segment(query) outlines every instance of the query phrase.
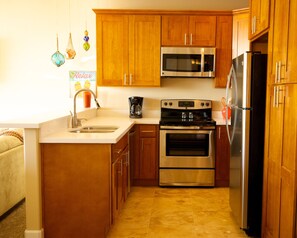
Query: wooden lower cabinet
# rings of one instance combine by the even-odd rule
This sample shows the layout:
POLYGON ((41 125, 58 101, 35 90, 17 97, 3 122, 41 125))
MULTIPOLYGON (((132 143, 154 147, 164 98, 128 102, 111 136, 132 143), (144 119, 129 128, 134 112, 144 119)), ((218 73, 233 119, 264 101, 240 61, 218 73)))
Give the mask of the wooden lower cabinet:
POLYGON ((62 238, 69 237, 73 238, 90 237, 105 237, 110 227, 110 174, 111 168, 110 157, 111 149, 110 145, 105 144, 41 144, 41 151, 42 183, 43 217, 44 237, 49 238, 62 238))
POLYGON ((226 126, 220 125, 216 127, 216 146, 215 173, 215 186, 218 187, 229 187, 230 156, 230 145, 228 139, 227 133, 226 126))
POLYGON ((132 162, 131 160, 133 170, 132 171, 132 184, 136 186, 153 186, 158 185, 158 163, 159 151, 158 147, 159 137, 159 132, 158 125, 136 125, 136 129, 135 144, 133 149, 134 151, 134 157, 132 162))
POLYGON ((127 198, 129 189, 129 154, 128 137, 127 133, 119 142, 112 146, 112 167, 111 171, 112 189, 112 224, 114 223, 123 205, 127 198))

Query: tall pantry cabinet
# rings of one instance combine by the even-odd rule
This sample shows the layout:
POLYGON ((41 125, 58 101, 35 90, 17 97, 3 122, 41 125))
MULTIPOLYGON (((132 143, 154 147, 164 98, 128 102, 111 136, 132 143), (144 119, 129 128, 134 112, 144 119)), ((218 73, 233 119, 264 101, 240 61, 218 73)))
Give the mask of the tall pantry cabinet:
POLYGON ((271 12, 268 50, 269 54, 267 95, 266 125, 265 160, 263 200, 263 210, 262 237, 267 238, 295 238, 297 234, 296 231, 296 191, 297 132, 297 47, 297 35, 296 31, 297 19, 297 0, 271 0, 271 12))

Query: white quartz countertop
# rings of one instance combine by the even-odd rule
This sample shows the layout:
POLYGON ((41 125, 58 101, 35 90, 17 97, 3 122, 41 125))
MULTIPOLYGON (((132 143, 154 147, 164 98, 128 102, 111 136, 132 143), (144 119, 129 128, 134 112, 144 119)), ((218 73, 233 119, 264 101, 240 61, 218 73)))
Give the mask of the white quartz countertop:
POLYGON ((105 144, 116 143, 132 128, 134 124, 159 124, 159 119, 153 118, 131 119, 127 117, 97 117, 89 120, 82 125, 85 126, 106 126, 117 127, 118 129, 113 132, 105 133, 83 133, 69 132, 68 128, 59 131, 45 136, 41 136, 39 142, 42 143, 103 143, 105 144))
MULTIPOLYGON (((40 131, 39 136, 39 143, 117 143, 121 138, 124 135, 132 128, 134 124, 159 124, 160 117, 156 115, 149 117, 145 117, 138 119, 133 119, 126 115, 126 116, 121 115, 113 116, 101 114, 100 116, 96 116, 96 110, 92 109, 83 112, 83 116, 89 119, 85 122, 83 122, 83 126, 94 126, 98 125, 105 126, 114 126, 119 128, 113 132, 105 133, 79 133, 69 132, 68 123, 69 116, 62 115, 57 113, 57 115, 41 115, 30 118, 16 120, 4 122, 0 122, 0 128, 16 128, 37 129, 40 131)), ((216 125, 226 125, 226 121, 222 118, 220 110, 213 112, 213 119, 216 121, 216 125)))

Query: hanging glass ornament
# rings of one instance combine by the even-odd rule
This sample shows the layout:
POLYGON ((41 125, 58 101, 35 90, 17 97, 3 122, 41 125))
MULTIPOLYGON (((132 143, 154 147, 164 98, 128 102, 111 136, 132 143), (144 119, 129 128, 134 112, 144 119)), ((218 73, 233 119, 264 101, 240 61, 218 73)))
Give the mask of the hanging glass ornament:
POLYGON ((58 67, 59 67, 65 63, 65 57, 59 52, 58 37, 58 33, 57 36, 57 50, 51 57, 52 62, 58 67))
POLYGON ((85 41, 83 45, 84 50, 87 51, 89 50, 90 46, 89 42, 88 44, 89 39, 88 32, 86 29, 84 33, 85 33, 85 35, 83 39, 85 41))
POLYGON ((76 55, 76 51, 75 51, 73 46, 71 33, 69 33, 69 37, 68 44, 66 50, 67 59, 74 59, 74 58, 76 55))

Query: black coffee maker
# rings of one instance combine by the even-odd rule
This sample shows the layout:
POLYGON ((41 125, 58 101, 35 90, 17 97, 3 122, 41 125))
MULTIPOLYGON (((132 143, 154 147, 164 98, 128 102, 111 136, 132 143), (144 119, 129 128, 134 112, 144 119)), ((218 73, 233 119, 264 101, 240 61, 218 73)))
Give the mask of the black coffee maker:
POLYGON ((130 114, 130 118, 142 118, 142 111, 143 97, 133 96, 134 97, 129 97, 129 102, 130 114))

